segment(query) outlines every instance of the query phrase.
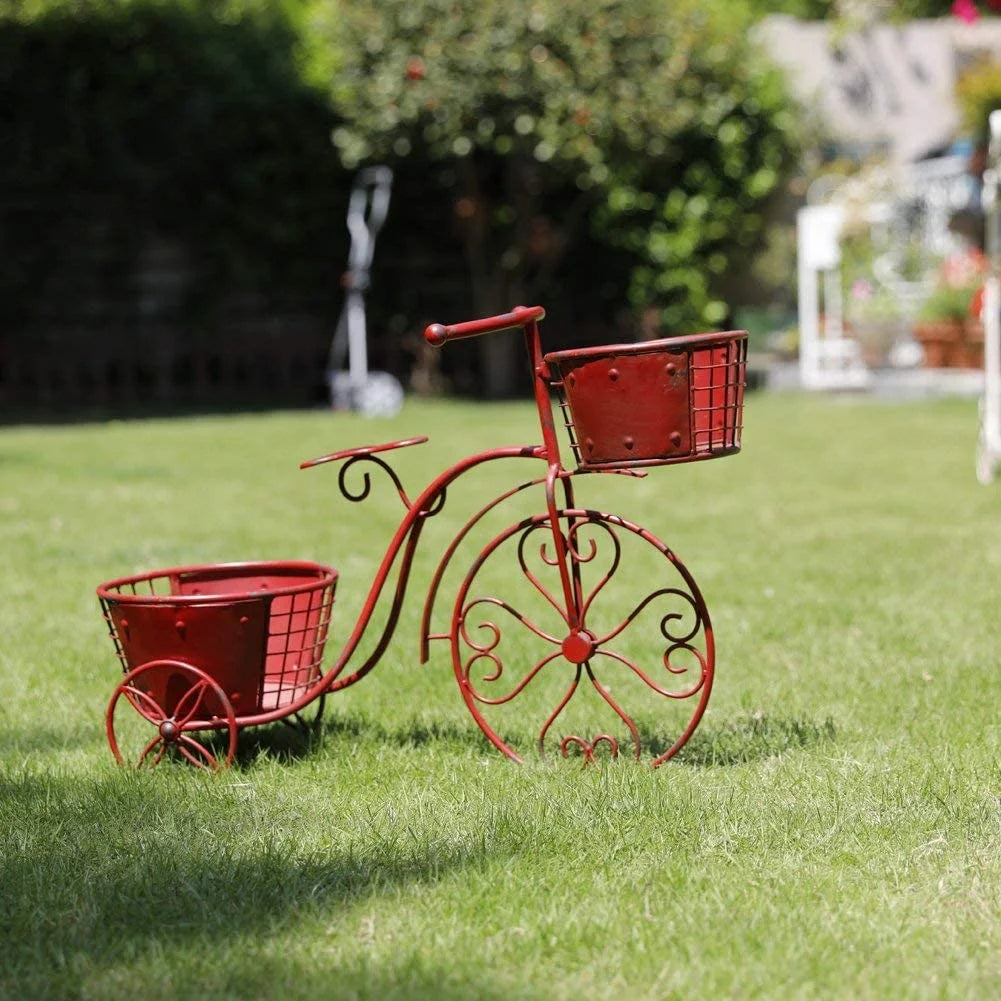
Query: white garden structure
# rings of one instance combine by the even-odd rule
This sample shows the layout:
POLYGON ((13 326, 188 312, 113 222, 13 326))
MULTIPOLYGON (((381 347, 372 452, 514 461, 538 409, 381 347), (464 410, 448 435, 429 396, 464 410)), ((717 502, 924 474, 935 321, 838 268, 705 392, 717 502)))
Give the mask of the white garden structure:
POLYGON ((978 480, 984 484, 992 483, 1001 458, 1001 109, 991 113, 989 121, 990 137, 988 169, 984 172, 983 205, 986 218, 986 237, 989 272, 985 287, 983 310, 984 334, 984 391, 980 408, 980 425, 977 448, 976 469, 978 480))
POLYGON ((920 350, 910 337, 909 324, 927 287, 923 282, 904 280, 899 255, 906 242, 918 241, 925 250, 945 258, 962 243, 949 229, 952 215, 971 204, 971 181, 964 156, 946 156, 859 179, 821 178, 811 186, 807 205, 797 213, 799 343, 799 373, 802 386, 809 389, 864 389, 873 383, 873 373, 864 360, 860 344, 847 323, 843 298, 842 237, 849 219, 863 221, 881 234, 886 251, 875 259, 873 278, 896 299, 900 318, 899 338, 890 354, 890 364, 905 367, 920 363, 920 350))

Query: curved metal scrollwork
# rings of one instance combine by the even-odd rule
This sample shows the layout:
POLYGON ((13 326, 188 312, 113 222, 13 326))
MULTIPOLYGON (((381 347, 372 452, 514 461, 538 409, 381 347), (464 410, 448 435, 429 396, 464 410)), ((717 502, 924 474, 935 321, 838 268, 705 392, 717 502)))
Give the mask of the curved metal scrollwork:
POLYGON ((552 741, 565 758, 572 747, 580 750, 585 765, 595 760, 595 747, 607 742, 615 759, 624 743, 640 759, 645 745, 656 766, 674 754, 691 735, 704 710, 712 683, 714 658, 712 632, 705 604, 691 576, 667 546, 644 529, 619 517, 594 511, 566 510, 557 513, 568 573, 561 577, 550 517, 543 513, 511 526, 485 546, 461 585, 454 611, 451 637, 454 670, 468 707, 490 740, 513 759, 522 759, 514 745, 525 742, 525 717, 530 714, 541 720, 532 740, 543 755, 552 741), (652 698, 676 704, 692 699, 676 740, 666 740, 646 723, 652 698), (513 547, 520 576, 498 578, 503 594, 488 594, 491 558, 513 547), (519 708, 498 725, 487 716, 518 698, 519 708), (646 577, 633 569, 637 547, 645 553, 646 577), (630 547, 629 574, 621 574, 624 541, 630 547), (586 713, 570 713, 577 702, 588 700, 586 713), (563 581, 570 579, 571 601, 563 581), (637 704, 627 712, 626 700, 637 704))
MULTIPOLYGON (((357 503, 365 500, 371 492, 371 479, 368 469, 361 471, 361 487, 353 487, 348 481, 348 476, 357 464, 369 463, 374 465, 384 472, 391 481, 405 508, 409 511, 413 505, 398 475, 389 464, 378 456, 368 453, 362 453, 348 458, 341 466, 338 473, 338 487, 341 494, 349 501, 357 503)), ((438 513, 444 505, 447 491, 443 488, 434 497, 430 505, 419 513, 426 518, 438 513)))
POLYGON ((338 487, 342 495, 351 502, 361 502, 369 496, 371 489, 371 478, 368 470, 362 470, 361 475, 361 489, 353 489, 348 482, 348 475, 356 465, 370 463, 382 470, 391 480, 405 507, 410 508, 411 502, 403 487, 399 477, 389 464, 377 456, 364 453, 349 457, 341 466, 338 473, 338 487))
POLYGON ((577 746, 580 750, 583 761, 582 767, 595 762, 595 750, 603 743, 607 743, 609 747, 609 752, 613 760, 617 758, 619 749, 616 738, 607 734, 600 734, 590 741, 574 735, 565 737, 560 744, 560 751, 563 757, 570 757, 570 746, 577 746))

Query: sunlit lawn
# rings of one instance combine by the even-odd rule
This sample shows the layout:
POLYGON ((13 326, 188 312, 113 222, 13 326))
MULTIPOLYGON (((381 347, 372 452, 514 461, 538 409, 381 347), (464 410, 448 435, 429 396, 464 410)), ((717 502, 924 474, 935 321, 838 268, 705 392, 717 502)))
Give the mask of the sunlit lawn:
MULTIPOLYGON (((320 412, 0 429, 0 996, 12 998, 547 998, 967 998, 996 996, 1001 978, 1001 729, 998 694, 1001 593, 1001 486, 979 487, 974 476, 975 401, 892 402, 757 394, 747 402, 744 453, 724 460, 653 470, 646 479, 581 477, 580 505, 616 511, 665 539, 687 564, 707 600, 715 632, 718 671, 708 713, 685 752, 656 771, 623 758, 581 770, 579 758, 510 763, 487 742, 462 703, 446 644, 434 643, 429 664, 418 666, 416 637, 426 579, 451 535, 491 496, 540 470, 521 460, 482 468, 450 491, 444 512, 428 522, 398 636, 373 674, 328 702, 322 732, 309 744, 276 727, 244 731, 237 766, 212 776, 171 761, 142 773, 116 767, 104 739, 104 709, 120 674, 93 589, 103 580, 158 567, 239 559, 317 559, 341 570, 328 658, 347 637, 402 510, 389 483, 373 477, 371 498, 355 506, 338 496, 334 468, 298 471, 299 460, 347 447, 428 433, 432 441, 388 456, 414 494, 444 465, 475 449, 537 441, 531 406, 412 402, 392 421, 320 412)), ((435 619, 447 631, 453 578, 435 619)), ((511 588, 526 587, 512 561, 511 588)))

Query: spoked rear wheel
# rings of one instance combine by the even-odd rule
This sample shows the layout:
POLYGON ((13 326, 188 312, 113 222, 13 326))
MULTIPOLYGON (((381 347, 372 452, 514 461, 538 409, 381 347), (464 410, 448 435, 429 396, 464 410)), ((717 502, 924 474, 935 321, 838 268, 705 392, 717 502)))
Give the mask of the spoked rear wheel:
POLYGON ((197 767, 214 770, 231 765, 235 754, 238 730, 232 705, 220 686, 202 670, 182 661, 160 660, 148 662, 127 673, 113 693, 106 712, 106 732, 111 751, 119 764, 132 763, 138 768, 157 766, 165 756, 178 757, 197 767), (218 749, 195 738, 211 733, 220 733, 218 749))
POLYGON ((579 756, 585 765, 600 758, 647 758, 655 768, 674 755, 692 735, 705 710, 713 679, 715 646, 704 600, 687 569, 665 544, 641 527, 616 516, 587 510, 565 509, 556 515, 566 555, 571 601, 567 600, 548 513, 537 515, 509 527, 486 546, 463 581, 454 607, 450 639, 455 673, 468 708, 491 742, 511 759, 523 760, 522 749, 534 746, 544 756, 579 756))

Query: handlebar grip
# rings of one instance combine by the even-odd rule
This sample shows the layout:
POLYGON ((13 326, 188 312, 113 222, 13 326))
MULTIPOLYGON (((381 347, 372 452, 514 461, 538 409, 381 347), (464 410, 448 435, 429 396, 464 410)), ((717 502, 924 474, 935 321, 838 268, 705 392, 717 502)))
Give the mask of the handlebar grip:
POLYGON ((539 320, 545 317, 545 309, 541 306, 526 307, 517 305, 510 312, 489 317, 450 325, 435 323, 428 326, 423 334, 428 343, 437 347, 451 340, 456 340, 504 330, 525 325, 530 322, 539 320))

